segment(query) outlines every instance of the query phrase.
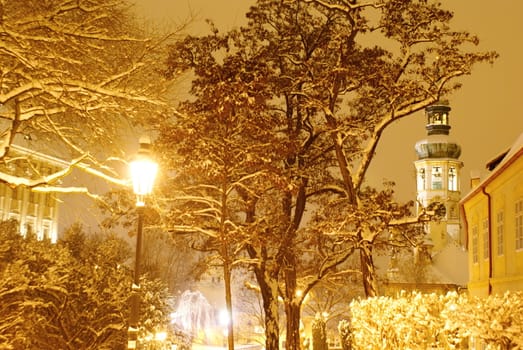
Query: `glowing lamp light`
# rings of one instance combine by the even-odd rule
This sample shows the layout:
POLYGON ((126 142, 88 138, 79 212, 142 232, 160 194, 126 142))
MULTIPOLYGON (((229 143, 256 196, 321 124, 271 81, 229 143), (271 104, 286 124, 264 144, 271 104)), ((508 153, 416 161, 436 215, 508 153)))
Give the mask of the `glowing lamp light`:
POLYGON ((157 332, 156 334, 155 332, 155 337, 154 337, 156 341, 158 341, 162 342, 166 340, 167 338, 167 333, 165 332, 157 332))
POLYGON ((134 160, 130 164, 130 170, 133 186, 133 190, 137 197, 137 206, 144 206, 145 204, 144 197, 152 192, 153 186, 158 169, 158 164, 151 158, 150 143, 140 140, 140 148, 134 160))
POLYGON ((227 310, 221 310, 219 314, 219 322, 221 325, 226 326, 230 323, 229 314, 227 310))

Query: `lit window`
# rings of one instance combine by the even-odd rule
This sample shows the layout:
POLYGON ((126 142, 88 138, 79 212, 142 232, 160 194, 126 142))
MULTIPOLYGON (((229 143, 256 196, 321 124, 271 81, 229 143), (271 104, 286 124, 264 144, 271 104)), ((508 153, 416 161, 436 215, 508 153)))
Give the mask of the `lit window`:
POLYGON ((432 169, 432 189, 436 190, 441 189, 442 189, 442 170, 440 166, 433 166, 432 169))
POLYGON ((489 244, 490 246, 489 238, 489 223, 488 219, 485 219, 483 222, 483 257, 484 259, 488 259, 489 257, 489 244))
POLYGON ((419 168, 417 185, 418 190, 425 190, 426 188, 426 181, 425 170, 426 169, 422 168, 420 170, 419 168))
POLYGON ((54 202, 51 194, 47 193, 44 198, 45 206, 49 208, 52 208, 54 206, 54 202))
POLYGON ((49 220, 43 220, 42 225, 42 233, 41 235, 43 239, 48 239, 52 241, 51 230, 51 221, 49 220))
POLYGON ((437 113, 433 113, 430 118, 430 123, 433 124, 448 124, 448 117, 447 113, 443 113, 435 112, 437 113))
POLYGON ((25 221, 26 233, 32 235, 30 236, 34 236, 36 234, 37 239, 40 240, 42 239, 36 231, 35 233, 36 219, 34 216, 27 216, 25 219, 25 221))
POLYGON ((478 227, 476 226, 475 225, 472 229, 472 253, 473 263, 478 263, 479 259, 478 252, 478 227))
POLYGON ((456 206, 457 205, 453 204, 449 206, 450 210, 449 211, 449 217, 453 219, 454 219, 458 218, 458 214, 457 211, 456 206))
POLYGON ((499 255, 503 255, 504 253, 504 215, 503 211, 499 211, 496 216, 497 220, 497 254, 499 255))
POLYGON ((448 173, 448 190, 451 191, 458 191, 458 179, 456 169, 455 167, 450 167, 448 173))
POLYGON ((29 200, 28 198, 29 203, 36 203, 36 193, 31 190, 30 192, 29 190, 29 200))
POLYGON ((521 199, 516 202, 515 207, 515 226, 516 230, 515 241, 516 249, 523 249, 523 199, 521 199))
POLYGON ((23 187, 21 186, 17 186, 16 189, 15 199, 20 201, 23 200, 23 187))

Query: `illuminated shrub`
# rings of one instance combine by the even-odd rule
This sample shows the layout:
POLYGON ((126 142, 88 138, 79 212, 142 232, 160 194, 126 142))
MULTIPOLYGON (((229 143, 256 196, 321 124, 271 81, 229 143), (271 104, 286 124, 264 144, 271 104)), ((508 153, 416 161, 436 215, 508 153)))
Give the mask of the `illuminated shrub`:
POLYGON ((491 296, 487 298, 475 298, 464 294, 450 293, 444 295, 415 293, 405 293, 396 298, 380 297, 359 300, 351 302, 351 316, 349 322, 340 323, 339 329, 344 348, 349 349, 418 349, 425 348, 452 349, 467 348, 469 340, 502 347, 506 349, 523 346, 523 292, 507 293, 502 296, 491 296))

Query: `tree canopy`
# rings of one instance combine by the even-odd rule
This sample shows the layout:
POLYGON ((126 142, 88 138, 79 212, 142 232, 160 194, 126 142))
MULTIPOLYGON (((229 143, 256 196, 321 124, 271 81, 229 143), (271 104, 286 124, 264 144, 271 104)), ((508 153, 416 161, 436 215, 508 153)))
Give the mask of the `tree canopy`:
MULTIPOLYGON (((256 275, 264 303, 267 349, 278 349, 279 329, 277 313, 279 296, 283 298, 286 315, 286 347, 293 349, 299 348, 299 319, 303 295, 323 279, 349 274, 359 274, 365 295, 373 296, 378 293, 373 250, 386 242, 386 232, 410 214, 410 205, 395 203, 393 186, 376 189, 367 186, 365 178, 383 132, 391 124, 449 96, 461 86, 458 77, 471 74, 474 64, 494 61, 497 53, 477 51, 478 39, 470 33, 454 31, 451 26, 452 13, 443 9, 439 3, 416 0, 344 1, 316 0, 259 0, 248 10, 246 26, 223 33, 212 27, 208 36, 188 36, 171 47, 166 76, 190 71, 192 77, 191 98, 179 104, 181 114, 162 123, 157 147, 162 153, 163 166, 176 174, 165 183, 165 195, 175 198, 162 207, 172 215, 166 215, 166 222, 176 232, 194 232, 206 242, 223 237, 239 262, 247 263, 256 275), (360 254, 361 266, 358 272, 343 265, 354 252, 360 254)), ((399 228, 405 236, 417 232, 399 228)))

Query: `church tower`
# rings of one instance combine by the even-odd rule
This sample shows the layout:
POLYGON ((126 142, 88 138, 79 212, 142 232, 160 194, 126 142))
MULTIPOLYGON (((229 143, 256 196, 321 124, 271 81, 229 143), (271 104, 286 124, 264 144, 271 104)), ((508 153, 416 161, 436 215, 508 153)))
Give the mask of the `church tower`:
POLYGON ((459 240, 459 208, 458 204, 460 199, 460 172, 463 164, 459 159, 461 152, 461 147, 450 139, 449 134, 451 127, 449 121, 449 113, 451 109, 448 105, 440 103, 426 107, 425 113, 427 118, 427 138, 416 143, 415 148, 418 158, 414 163, 416 170, 417 196, 417 211, 418 215, 424 207, 437 213, 438 219, 425 224, 425 231, 433 245, 432 251, 436 253, 446 246, 450 242, 459 240))

